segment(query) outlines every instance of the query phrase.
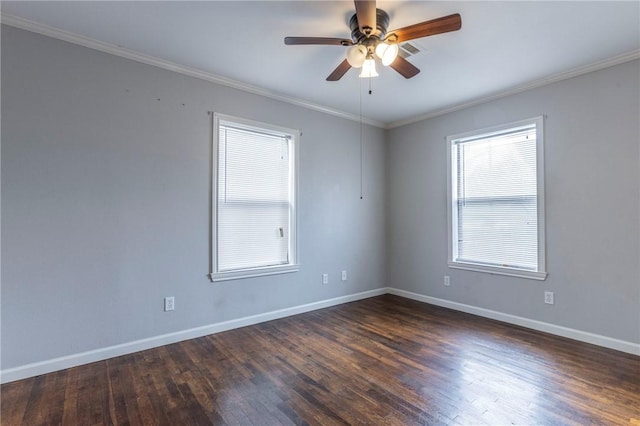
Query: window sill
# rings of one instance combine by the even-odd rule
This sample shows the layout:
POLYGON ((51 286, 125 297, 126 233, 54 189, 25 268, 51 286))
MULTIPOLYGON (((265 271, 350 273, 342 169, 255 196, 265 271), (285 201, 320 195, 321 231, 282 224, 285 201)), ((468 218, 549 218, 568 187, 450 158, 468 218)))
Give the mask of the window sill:
POLYGON ((212 282, 226 281, 229 280, 249 278, 263 276, 299 272, 299 265, 291 265, 261 268, 225 272, 211 273, 208 275, 212 282))
POLYGON ((451 268, 458 269, 501 275, 537 280, 541 281, 545 280, 548 274, 545 272, 529 271, 505 268, 494 267, 467 263, 449 261, 447 265, 451 268))

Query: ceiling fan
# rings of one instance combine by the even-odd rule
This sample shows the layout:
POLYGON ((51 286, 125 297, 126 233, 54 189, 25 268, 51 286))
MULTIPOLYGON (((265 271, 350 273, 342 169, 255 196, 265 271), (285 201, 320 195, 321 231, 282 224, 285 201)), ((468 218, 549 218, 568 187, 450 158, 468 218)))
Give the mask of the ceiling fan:
POLYGON ((362 68, 360 77, 374 77, 378 75, 375 69, 376 56, 385 66, 389 66, 408 79, 413 77, 421 71, 397 53, 399 52, 398 44, 407 41, 428 36, 459 30, 461 26, 461 18, 459 14, 454 14, 419 23, 388 32, 389 16, 384 10, 376 8, 376 1, 354 0, 356 12, 350 19, 351 39, 324 37, 284 37, 285 45, 331 45, 350 46, 347 52, 345 60, 327 77, 326 81, 338 81, 351 67, 362 68))

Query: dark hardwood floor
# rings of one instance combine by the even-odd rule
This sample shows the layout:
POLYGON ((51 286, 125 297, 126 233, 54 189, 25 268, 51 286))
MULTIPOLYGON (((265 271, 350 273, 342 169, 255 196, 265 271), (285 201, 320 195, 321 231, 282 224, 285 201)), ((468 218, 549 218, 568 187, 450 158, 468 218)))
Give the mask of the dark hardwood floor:
POLYGON ((391 424, 395 425, 476 424, 573 424, 640 425, 640 357, 639 357, 393 296, 385 295, 162 347, 3 385, 1 389, 1 425, 97 425, 101 424, 166 425, 391 424))

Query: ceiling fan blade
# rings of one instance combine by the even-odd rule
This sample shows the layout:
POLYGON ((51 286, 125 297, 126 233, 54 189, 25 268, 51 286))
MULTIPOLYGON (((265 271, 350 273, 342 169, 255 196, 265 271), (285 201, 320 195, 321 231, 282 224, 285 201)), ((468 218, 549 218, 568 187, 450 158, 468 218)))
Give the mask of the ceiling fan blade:
POLYGON ((371 34, 376 31, 376 1, 364 0, 354 0, 357 18, 360 31, 364 34, 367 35, 371 34))
POLYGON ((348 39, 339 38, 321 37, 285 37, 284 41, 285 45, 334 45, 349 46, 353 45, 353 41, 348 39))
POLYGON ((458 30, 461 28, 461 16, 457 14, 450 15, 416 24, 405 27, 395 30, 389 32, 388 38, 391 34, 395 34, 397 37, 397 43, 401 42, 429 36, 458 30))
POLYGON ((346 59, 325 79, 328 81, 338 81, 351 67, 351 66, 346 59))
POLYGON ((418 74, 420 71, 419 69, 405 59, 400 56, 398 56, 389 66, 399 73, 407 79, 411 78, 418 74))

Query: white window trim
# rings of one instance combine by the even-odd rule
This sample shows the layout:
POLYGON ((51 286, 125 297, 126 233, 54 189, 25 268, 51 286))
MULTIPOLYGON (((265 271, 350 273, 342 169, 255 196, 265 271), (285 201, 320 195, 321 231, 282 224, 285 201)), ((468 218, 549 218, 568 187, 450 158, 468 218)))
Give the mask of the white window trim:
POLYGON ((214 282, 289 273, 298 272, 300 267, 299 258, 298 221, 299 215, 298 195, 299 167, 299 151, 300 131, 219 113, 212 113, 212 160, 210 222, 211 234, 210 238, 211 270, 208 277, 214 282), (250 129, 258 128, 280 134, 285 134, 291 137, 292 143, 294 176, 293 189, 293 197, 294 213, 291 218, 290 255, 290 263, 282 265, 221 272, 218 271, 217 248, 217 242, 218 217, 217 210, 218 188, 218 150, 219 126, 221 121, 228 121, 240 126, 246 126, 250 129))
POLYGON ((539 280, 545 280, 548 274, 546 268, 545 202, 544 197, 545 190, 544 177, 544 115, 532 118, 463 133, 452 135, 446 137, 447 173, 447 195, 448 267, 458 269, 539 280), (457 240, 457 217, 455 185, 457 166, 452 155, 452 145, 454 141, 474 136, 484 136, 532 123, 536 124, 537 197, 538 235, 538 271, 530 271, 506 267, 498 267, 466 262, 455 261, 452 256, 456 250, 457 240))

